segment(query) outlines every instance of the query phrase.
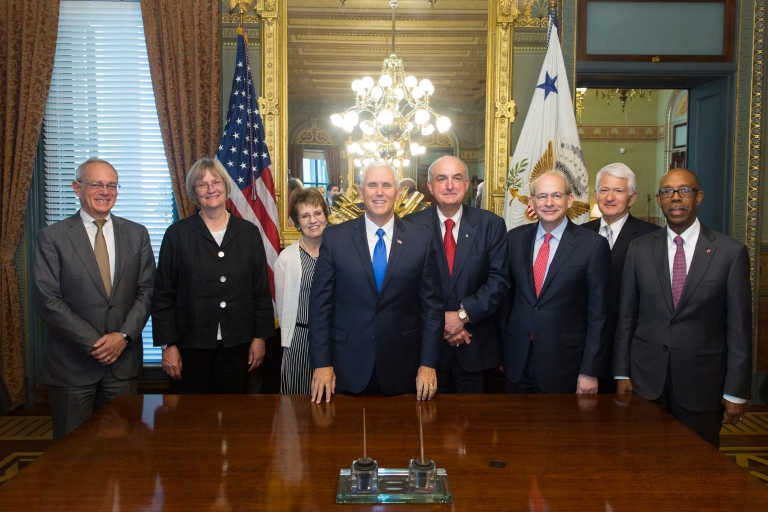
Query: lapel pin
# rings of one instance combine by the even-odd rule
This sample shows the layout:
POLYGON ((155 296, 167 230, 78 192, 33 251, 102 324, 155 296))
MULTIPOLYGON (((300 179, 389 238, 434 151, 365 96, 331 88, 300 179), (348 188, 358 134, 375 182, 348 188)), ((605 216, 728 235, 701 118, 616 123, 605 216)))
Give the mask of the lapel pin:
POLYGON ((706 251, 708 254, 712 251, 708 248, 706 251))
POLYGON ((465 236, 467 239, 469 235, 467 234, 465 234, 465 236))
POLYGON ((397 239, 396 241, 397 243, 402 245, 402 243, 401 239, 397 239))

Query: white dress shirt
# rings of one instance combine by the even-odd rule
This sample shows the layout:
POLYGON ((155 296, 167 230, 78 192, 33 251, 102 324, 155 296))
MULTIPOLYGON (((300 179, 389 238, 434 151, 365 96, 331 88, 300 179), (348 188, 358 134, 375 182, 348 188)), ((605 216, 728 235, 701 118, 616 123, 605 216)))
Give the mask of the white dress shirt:
MULTIPOLYGON (((110 279, 114 285, 115 261, 115 240, 113 227, 113 223, 111 219, 111 213, 106 218, 106 222, 102 228, 102 231, 105 239, 109 257, 110 271, 110 279)), ((95 219, 87 213, 81 208, 80 215, 85 227, 92 249, 94 248, 95 240, 98 228, 94 223, 95 219)))
MULTIPOLYGON (((375 233, 378 231, 379 227, 366 216, 368 215, 364 215, 365 221, 366 235, 370 254, 372 260, 374 249, 379 239, 378 235, 375 233)), ((387 262, 390 253, 391 245, 393 240, 394 220, 394 214, 384 226, 381 226, 385 233, 383 239, 385 243, 386 250, 387 262)))
MULTIPOLYGON (((455 215, 449 218, 455 222, 454 226, 452 230, 454 241, 458 242, 459 227, 461 220, 463 208, 461 206, 455 215)), ((440 222, 441 234, 441 240, 444 240, 446 232, 446 227, 445 222, 448 218, 440 211, 439 207, 436 207, 437 213, 440 222)))
POLYGON ((608 239, 610 244, 612 248, 620 233, 629 215, 628 211, 622 218, 618 220, 611 224, 607 224, 604 217, 601 217, 599 233, 607 239, 608 239), (605 230, 605 226, 610 226, 612 233, 612 242, 607 236, 605 230))
MULTIPOLYGON (((568 222, 565 217, 564 217, 560 225, 549 233, 553 235, 549 242, 549 254, 543 282, 545 282, 548 271, 561 239, 568 222)), ((538 225, 534 246, 534 253, 533 264, 535 264, 539 251, 544 242, 544 238, 547 233, 542 226, 540 222, 538 225)))

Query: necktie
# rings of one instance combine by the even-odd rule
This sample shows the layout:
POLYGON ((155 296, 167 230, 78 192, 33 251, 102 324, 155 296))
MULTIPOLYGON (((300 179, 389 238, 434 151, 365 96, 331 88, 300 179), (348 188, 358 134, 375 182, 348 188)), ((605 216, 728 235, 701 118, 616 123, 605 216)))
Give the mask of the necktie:
POLYGON ((683 246, 683 239, 679 236, 675 236, 674 241, 677 247, 673 262, 672 277, 672 284, 671 282, 673 306, 676 310, 686 279, 686 263, 685 254, 683 246))
POLYGON ((540 248, 533 267, 535 289, 537 298, 539 297, 543 284, 548 262, 550 249, 549 243, 553 235, 549 233, 546 233, 544 242, 540 248))
POLYGON ((376 233, 379 238, 374 248, 372 260, 374 275, 378 291, 380 291, 384 278, 386 272, 387 262, 386 246, 383 238, 385 231, 381 228, 379 228, 376 233))
POLYGON ((97 227, 97 231, 94 244, 94 252, 99 269, 100 274, 102 279, 108 296, 111 295, 112 285, 109 256, 107 249, 106 241, 102 229, 106 222, 105 218, 100 220, 95 220, 94 223, 97 227))
POLYGON ((452 231, 456 223, 451 219, 446 219, 445 223, 446 229, 444 237, 444 247, 450 276, 452 274, 456 250, 456 243, 452 231))
POLYGON ((607 239, 611 248, 613 247, 614 243, 613 234, 612 230, 610 226, 606 225, 604 228, 605 232, 605 236, 607 239))

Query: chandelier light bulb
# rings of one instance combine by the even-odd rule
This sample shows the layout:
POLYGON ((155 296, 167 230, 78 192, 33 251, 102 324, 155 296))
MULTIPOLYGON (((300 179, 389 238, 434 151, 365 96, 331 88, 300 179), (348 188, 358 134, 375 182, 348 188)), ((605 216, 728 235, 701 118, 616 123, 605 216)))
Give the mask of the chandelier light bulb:
POLYGON ((420 148, 419 144, 415 142, 411 142, 409 148, 412 155, 416 155, 419 154, 419 150, 420 148))
POLYGON ((410 160, 408 159, 404 159, 403 162, 403 166, 408 167, 410 166, 410 160))
POLYGON ((373 79, 369 76, 365 76, 361 81, 362 84, 365 89, 370 89, 373 87, 374 83, 373 79))
POLYGON ((416 86, 418 82, 417 81, 416 77, 412 75, 410 75, 405 78, 404 84, 407 88, 411 89, 416 86))
POLYGON ((379 85, 384 88, 389 88, 392 84, 392 78, 388 75, 382 75, 379 80, 379 85))
POLYGON ((399 159, 397 158, 395 158, 392 162, 395 167, 399 167, 401 163, 399 159))
POLYGON ((359 118, 357 112, 353 111, 349 111, 344 114, 344 123, 347 125, 356 126, 358 123, 359 118))
POLYGON ((383 91, 381 87, 377 86, 376 86, 371 89, 371 95, 375 100, 379 100, 383 95, 383 91))
POLYGON ((433 133, 435 129, 434 125, 430 124, 425 125, 423 126, 421 131, 423 135, 427 136, 433 133))
POLYGON ((378 120, 380 124, 387 126, 393 122, 394 118, 393 114, 389 109, 385 109, 380 111, 378 115, 378 120))
POLYGON ((355 126, 348 123, 345 122, 342 127, 346 132, 352 132, 355 126))
POLYGON ((361 87, 362 87, 362 83, 361 80, 357 79, 354 79, 352 83, 352 90, 356 92, 358 92, 361 87))
POLYGON ((354 142, 347 147, 348 152, 352 153, 356 153, 360 150, 360 146, 358 142, 354 142))
POLYGON ((371 135, 373 134, 375 130, 370 121, 366 120, 361 123, 360 122, 360 127, 363 133, 367 135, 371 135))
POLYGON ((419 109, 415 114, 414 120, 415 120, 418 125, 423 125, 429 122, 430 116, 429 112, 428 111, 424 109, 419 109))
POLYGON ((440 116, 436 121, 436 126, 439 132, 443 133, 448 130, 451 126, 451 122, 449 118, 445 116, 440 116))
POLYGON ((417 87, 413 87, 412 91, 411 91, 413 98, 418 99, 422 98, 424 96, 424 92, 420 87, 416 86, 417 87))
POLYGON ((330 118, 334 126, 341 127, 343 126, 343 119, 341 115, 337 113, 332 115, 331 116, 330 118))
POLYGON ((399 141, 394 141, 394 143, 393 144, 396 149, 399 150, 401 149, 401 145, 399 141))
POLYGON ((409 132, 414 130, 414 124, 412 122, 408 122, 406 126, 406 128, 409 132))
POLYGON ((364 165, 368 165, 373 160, 370 158, 366 158, 362 160, 362 162, 364 165))
POLYGON ((398 156, 402 156, 404 154, 404 150, 400 149, 398 149, 396 155, 398 156))
POLYGON ((354 162, 354 164, 356 167, 360 167, 362 162, 358 159, 355 159, 354 162))
POLYGON ((395 95, 398 101, 402 100, 404 98, 405 94, 402 88, 400 87, 398 87, 394 89, 395 95))
POLYGON ((430 80, 425 78, 420 81, 419 86, 425 93, 426 95, 430 95, 434 93, 434 87, 431 82, 430 80))

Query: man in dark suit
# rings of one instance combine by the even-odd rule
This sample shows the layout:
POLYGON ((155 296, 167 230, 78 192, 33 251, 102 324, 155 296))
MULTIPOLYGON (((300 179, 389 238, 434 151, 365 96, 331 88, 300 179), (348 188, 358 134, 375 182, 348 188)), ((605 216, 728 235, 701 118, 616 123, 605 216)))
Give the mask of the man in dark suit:
POLYGON ((638 239, 629 246, 622 282, 620 310, 615 345, 613 371, 618 380, 617 393, 635 393, 655 402, 714 446, 718 448, 721 423, 735 424, 743 419, 745 401, 750 398, 751 368, 752 301, 749 274, 749 260, 746 246, 701 224, 695 215, 704 197, 696 175, 686 169, 672 169, 662 177, 656 199, 667 221, 667 228, 638 239))
POLYGON ((437 389, 436 369, 439 358, 444 324, 442 288, 431 231, 401 220, 394 215, 394 203, 399 193, 395 171, 385 162, 374 162, 363 169, 361 195, 365 205, 365 214, 357 219, 330 227, 325 231, 315 269, 309 303, 309 339, 310 366, 314 368, 311 390, 312 401, 319 402, 325 392, 327 402, 337 386, 342 393, 395 395, 415 391, 418 399, 432 399, 437 389))
POLYGON ((631 241, 661 228, 660 227, 633 217, 629 211, 637 196, 635 175, 629 167, 622 163, 612 163, 602 168, 596 175, 595 198, 602 217, 581 225, 600 234, 607 239, 611 248, 611 303, 607 329, 609 340, 607 353, 603 370, 598 380, 600 393, 614 393, 616 389, 615 379, 611 370, 613 354, 613 345, 618 317, 621 280, 628 248, 631 241))
POLYGON ((542 173, 531 185, 530 205, 539 219, 537 223, 520 226, 508 232, 509 260, 512 278, 513 302, 506 327, 504 347, 506 386, 508 393, 596 393, 608 343, 607 328, 610 294, 610 248, 605 238, 575 225, 567 219, 566 213, 575 199, 568 181, 558 170, 542 173))
POLYGON ((462 203, 470 184, 466 164, 456 157, 444 156, 434 161, 428 171, 428 187, 437 205, 409 215, 404 220, 426 227, 432 234, 433 240, 443 240, 443 244, 435 243, 444 299, 445 324, 440 365, 438 369, 438 392, 483 393, 483 371, 503 365, 500 325, 498 311, 508 292, 510 279, 507 258, 506 231, 503 219, 494 213, 466 206, 462 203))
POLYGON ((36 310, 47 326, 43 354, 43 381, 48 384, 54 439, 59 440, 116 396, 136 393, 139 374, 142 368, 142 331, 149 317, 155 269, 155 261, 146 227, 110 214, 117 198, 118 174, 108 162, 93 157, 79 166, 72 186, 80 201, 81 209, 73 216, 44 228, 39 233, 34 266, 36 293, 36 310))

